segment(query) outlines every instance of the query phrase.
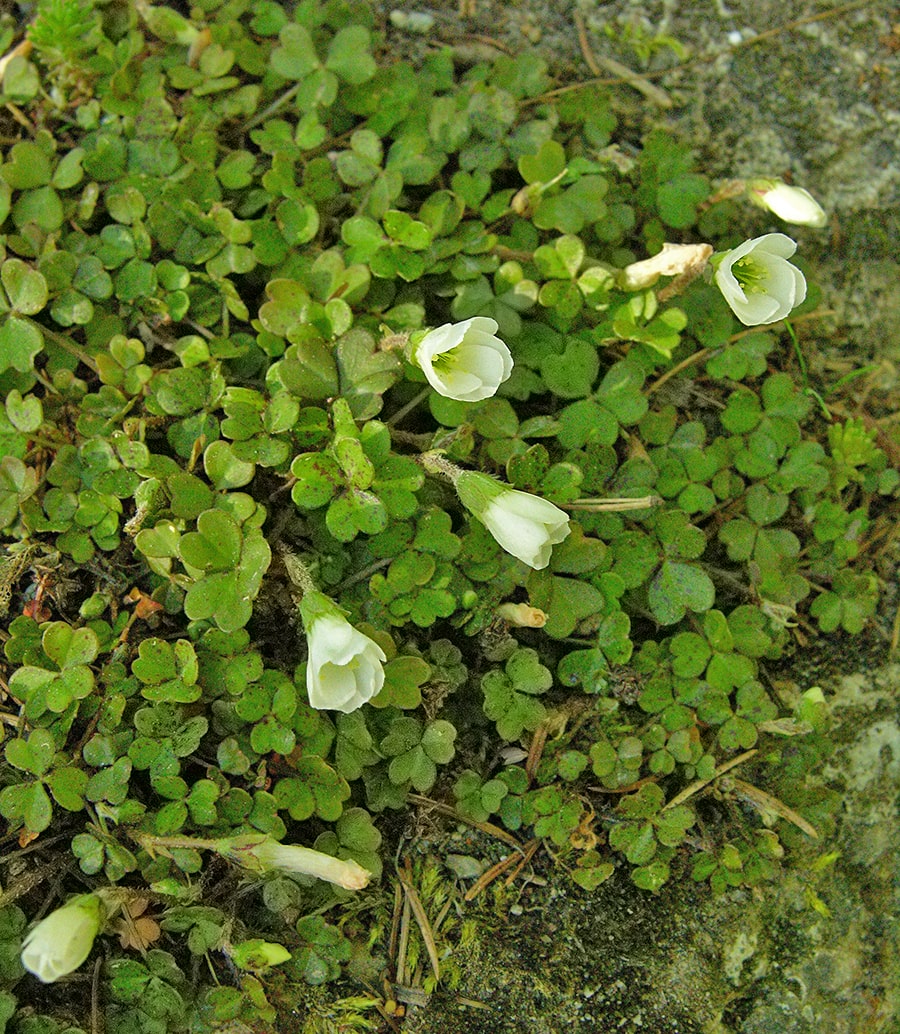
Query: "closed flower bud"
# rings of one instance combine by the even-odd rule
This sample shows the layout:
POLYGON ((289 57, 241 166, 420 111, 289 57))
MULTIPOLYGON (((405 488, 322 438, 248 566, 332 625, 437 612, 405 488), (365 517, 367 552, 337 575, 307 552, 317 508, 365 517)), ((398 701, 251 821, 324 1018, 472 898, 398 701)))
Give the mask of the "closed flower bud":
POLYGON ((29 932, 24 941, 21 956, 22 965, 44 983, 51 983, 79 968, 89 955, 95 939, 107 918, 106 910, 100 898, 94 894, 85 894, 74 898, 65 905, 50 913, 29 932))
POLYGON ((300 608, 308 643, 307 688, 311 707, 348 713, 356 710, 375 696, 382 688, 385 677, 382 665, 387 659, 382 649, 373 641, 351 625, 334 602, 320 592, 312 591, 304 595, 300 608))
POLYGON ((553 504, 537 496, 509 488, 486 475, 475 472, 462 472, 456 480, 457 492, 464 505, 488 530, 502 548, 534 569, 543 569, 548 565, 553 545, 563 541, 570 532, 568 515, 553 504))
POLYGON ((748 326, 772 323, 785 318, 806 297, 806 282, 802 272, 786 260, 796 252, 796 243, 784 234, 772 233, 747 241, 719 257, 716 265, 715 280, 727 303, 741 322, 748 326))
POLYGON ((218 841, 215 849, 222 855, 255 872, 262 874, 277 871, 311 876, 348 889, 363 889, 368 883, 372 874, 354 861, 341 859, 303 846, 283 844, 266 836, 247 835, 218 841))
POLYGON ((785 222, 815 228, 825 227, 827 220, 826 213, 810 193, 802 188, 792 186, 777 180, 755 180, 748 183, 749 198, 773 213, 785 222))
POLYGON ((513 361, 508 348, 495 334, 499 326, 495 320, 485 317, 475 317, 455 324, 446 324, 430 331, 412 348, 411 360, 421 368, 430 385, 441 395, 458 401, 477 402, 493 396, 501 383, 508 379, 513 369, 513 361))

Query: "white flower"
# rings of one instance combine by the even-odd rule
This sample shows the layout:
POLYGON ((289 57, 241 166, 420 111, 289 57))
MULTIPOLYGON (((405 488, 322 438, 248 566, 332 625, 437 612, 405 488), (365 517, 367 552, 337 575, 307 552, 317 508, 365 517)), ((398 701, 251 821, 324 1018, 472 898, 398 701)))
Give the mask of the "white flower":
POLYGON ((98 895, 86 894, 74 898, 65 905, 50 913, 29 932, 24 941, 21 956, 23 966, 45 983, 53 982, 77 969, 89 955, 96 937, 106 920, 106 910, 98 895))
POLYGON ((456 324, 446 324, 428 332, 415 347, 411 360, 422 369, 430 385, 441 395, 458 401, 476 402, 493 396, 501 383, 507 380, 513 370, 513 361, 508 348, 495 334, 498 328, 497 321, 486 317, 474 317, 456 324))
POLYGON ((827 214, 809 192, 802 188, 794 187, 777 180, 753 180, 748 185, 750 198, 786 222, 793 224, 816 228, 825 227, 827 220, 827 214))
POLYGON ((806 297, 806 282, 802 273, 787 260, 796 250, 797 244, 784 234, 772 233, 747 241, 719 257, 715 275, 715 280, 726 301, 740 321, 748 326, 772 323, 785 318, 806 297))
POLYGON ((321 593, 314 591, 305 594, 300 607, 308 642, 307 687, 310 705, 314 708, 336 710, 345 713, 355 711, 381 690, 385 677, 382 665, 387 659, 382 649, 372 640, 353 627, 333 602, 321 593))
POLYGON ((283 844, 265 836, 250 835, 217 841, 216 850, 221 854, 256 872, 264 873, 276 870, 312 876, 348 889, 361 889, 368 884, 371 873, 354 861, 341 859, 303 846, 283 844))
POLYGON ((638 290, 652 285, 661 275, 677 276, 688 272, 698 274, 714 250, 710 244, 700 244, 680 245, 666 242, 662 246, 662 250, 655 256, 626 266, 620 275, 620 285, 627 290, 638 290))
POLYGON ((539 497, 510 488, 485 475, 474 472, 463 472, 457 478, 456 487, 462 502, 484 525, 502 548, 534 569, 539 570, 548 566, 553 545, 563 541, 570 532, 568 515, 553 504, 539 497))

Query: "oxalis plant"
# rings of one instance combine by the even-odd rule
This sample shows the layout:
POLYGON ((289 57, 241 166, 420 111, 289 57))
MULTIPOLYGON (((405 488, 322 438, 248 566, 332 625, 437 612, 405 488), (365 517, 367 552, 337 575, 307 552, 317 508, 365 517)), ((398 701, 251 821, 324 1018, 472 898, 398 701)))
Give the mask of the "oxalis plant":
MULTIPOLYGON (((21 1034, 81 1030, 102 1012, 107 1034, 213 1029, 224 1022, 271 1023, 312 985, 336 978, 352 953, 382 952, 379 894, 383 817, 427 793, 459 820, 544 845, 560 877, 589 892, 613 874, 654 892, 672 877, 754 887, 776 874, 787 842, 828 829, 828 810, 802 782, 821 753, 826 701, 818 688, 787 696, 769 678, 772 663, 822 633, 861 632, 879 600, 871 548, 900 480, 867 427, 828 408, 841 385, 810 385, 803 356, 817 296, 781 223, 820 228, 827 217, 807 191, 769 179, 712 185, 680 142, 658 129, 625 144, 609 95, 592 86, 555 92, 543 60, 530 53, 458 70, 449 49, 436 47, 419 67, 375 60, 379 39, 371 10, 354 2, 196 1, 191 20, 164 6, 108 0, 42 0, 23 37, 3 22, 4 155, 0 171, 0 491, 3 745, 0 808, 8 833, 0 924, 0 1023, 21 1034), (755 805, 757 812, 719 808, 722 796, 755 805)), ((371 995, 346 1006, 361 1030, 373 1025, 371 995)))

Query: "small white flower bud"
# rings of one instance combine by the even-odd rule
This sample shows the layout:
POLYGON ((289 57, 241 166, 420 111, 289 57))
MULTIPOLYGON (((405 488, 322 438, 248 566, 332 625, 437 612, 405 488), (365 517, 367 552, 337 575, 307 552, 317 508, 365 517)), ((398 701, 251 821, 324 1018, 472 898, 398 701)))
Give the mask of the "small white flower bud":
POLYGON ((823 228, 827 222, 827 215, 812 195, 805 189, 789 185, 777 180, 754 180, 747 185, 750 199, 770 211, 784 221, 793 224, 816 228, 823 228))
POLYGON ((513 489, 484 474, 466 471, 457 476, 456 487, 460 498, 464 505, 488 530, 502 548, 537 571, 548 566, 553 545, 566 539, 570 531, 568 515, 553 504, 537 496, 513 489))
POLYGON ((23 943, 21 958, 23 966, 45 983, 51 983, 79 968, 89 955, 95 939, 108 917, 101 898, 94 894, 85 894, 74 898, 48 915, 29 932, 23 943))
POLYGON ((216 851, 254 872, 265 873, 275 870, 311 876, 348 889, 362 889, 367 885, 372 874, 354 861, 341 859, 303 846, 283 844, 266 836, 250 835, 220 840, 216 844, 216 851))
POLYGON ((304 595, 300 608, 308 643, 307 688, 311 706, 318 709, 336 710, 345 713, 355 711, 379 692, 384 684, 385 676, 382 665, 387 659, 382 649, 373 641, 351 625, 334 602, 320 592, 312 591, 304 595))

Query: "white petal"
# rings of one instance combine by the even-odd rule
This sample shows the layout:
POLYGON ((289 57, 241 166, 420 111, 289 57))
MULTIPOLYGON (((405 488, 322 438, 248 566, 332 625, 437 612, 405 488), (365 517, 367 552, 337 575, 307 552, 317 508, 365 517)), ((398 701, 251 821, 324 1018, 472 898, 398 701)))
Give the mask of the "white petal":
POLYGON ((499 497, 504 508, 510 512, 520 514, 531 519, 555 525, 561 522, 568 522, 568 515, 555 505, 544 498, 516 490, 510 490, 499 497))
POLYGON ((779 256, 786 259, 790 257, 796 252, 797 246, 796 242, 785 234, 777 233, 770 233, 747 242, 754 246, 748 250, 779 256))
POLYGON ((311 659, 307 668, 307 687, 310 705, 318 709, 332 709, 341 705, 355 693, 355 679, 351 671, 326 663, 315 668, 311 659))
POLYGON ((457 351, 459 358, 459 364, 469 372, 481 378, 484 383, 498 386, 503 379, 504 365, 503 357, 499 351, 491 347, 480 345, 470 345, 467 340, 457 351))
POLYGON ((489 507, 484 516, 484 522, 488 529, 501 547, 512 555, 533 567, 535 566, 535 558, 539 557, 543 547, 547 547, 549 557, 549 546, 544 528, 539 524, 489 507))
POLYGON ((442 377, 429 380, 439 393, 454 400, 470 402, 480 401, 494 394, 492 390, 486 387, 481 378, 463 369, 455 369, 446 373, 442 377))
POLYGON ((499 325, 493 318, 480 316, 476 316, 457 325, 457 326, 469 328, 492 336, 495 335, 499 325))

